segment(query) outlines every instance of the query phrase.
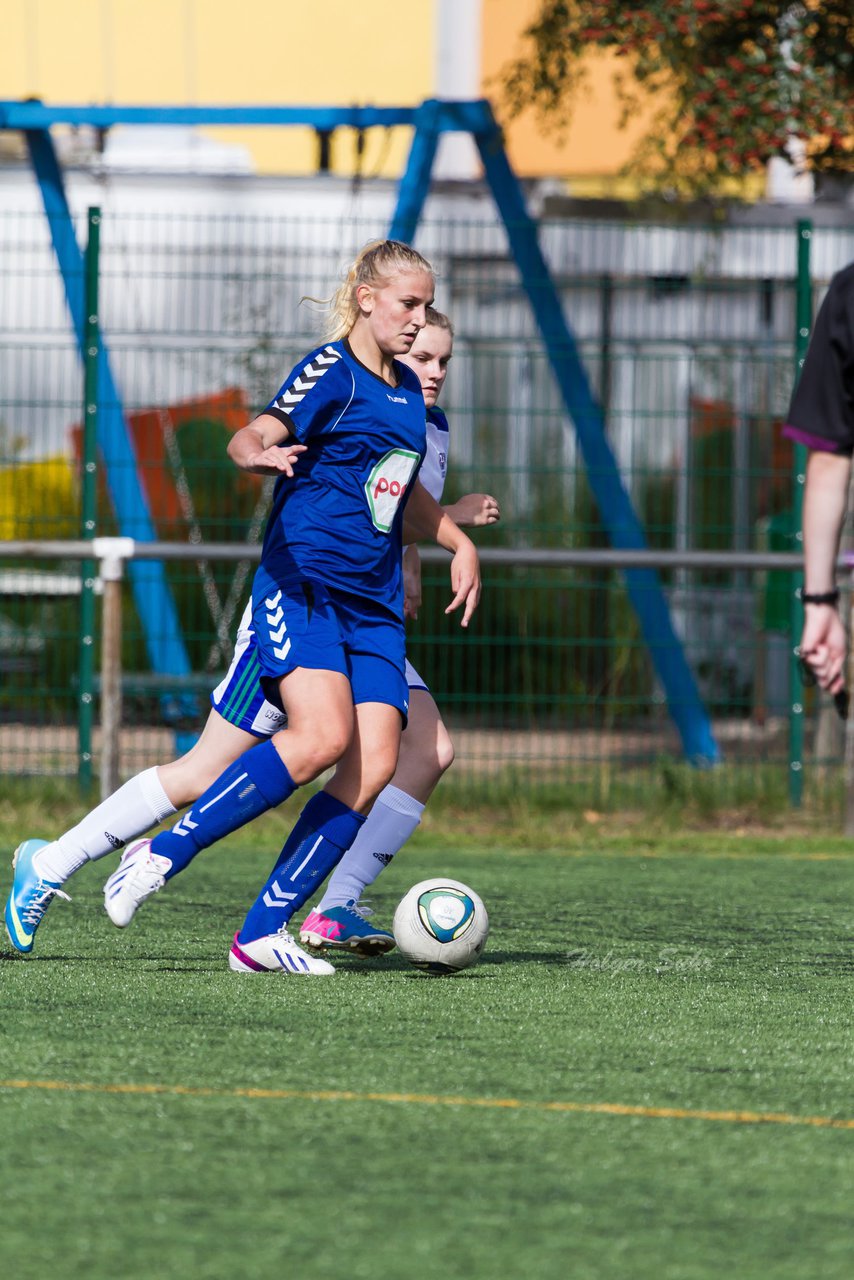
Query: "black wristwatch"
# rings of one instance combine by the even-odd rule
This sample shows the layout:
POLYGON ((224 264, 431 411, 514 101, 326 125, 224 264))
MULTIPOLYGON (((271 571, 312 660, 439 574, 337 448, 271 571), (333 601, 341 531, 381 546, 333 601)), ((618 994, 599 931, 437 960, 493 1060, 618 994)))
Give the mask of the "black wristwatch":
POLYGON ((821 593, 807 593, 802 590, 800 592, 800 599, 803 604, 824 605, 830 605, 834 606, 838 604, 840 596, 840 592, 837 587, 827 592, 821 593))

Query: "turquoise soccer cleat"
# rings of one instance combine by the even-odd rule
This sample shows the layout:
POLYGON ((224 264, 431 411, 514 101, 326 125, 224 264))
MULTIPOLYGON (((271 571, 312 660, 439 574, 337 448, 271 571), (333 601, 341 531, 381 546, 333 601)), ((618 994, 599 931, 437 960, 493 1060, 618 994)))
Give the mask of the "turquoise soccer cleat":
POLYGON ((57 896, 70 900, 57 883, 44 879, 34 866, 34 856, 49 843, 40 839, 27 839, 20 844, 13 855, 14 881, 5 907, 5 927, 12 945, 21 953, 28 953, 32 950, 35 934, 50 903, 57 896))
POLYGON ((349 950, 362 957, 371 957, 383 954, 394 948, 395 940, 391 933, 369 923, 370 909, 351 900, 347 905, 330 908, 321 913, 315 910, 310 911, 299 932, 300 942, 315 950, 349 950))

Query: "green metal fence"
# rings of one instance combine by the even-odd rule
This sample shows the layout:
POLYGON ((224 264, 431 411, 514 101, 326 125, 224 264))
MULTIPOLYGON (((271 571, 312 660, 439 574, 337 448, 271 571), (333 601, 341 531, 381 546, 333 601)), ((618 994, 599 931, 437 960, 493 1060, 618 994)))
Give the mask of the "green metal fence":
MULTIPOLYGON (((797 550, 799 465, 779 432, 809 320, 832 273, 854 257, 854 231, 834 228, 659 225, 544 217, 541 242, 606 420, 608 436, 652 549, 721 552, 721 566, 661 570, 674 622, 710 713, 725 763, 701 783, 735 797, 763 789, 800 802, 802 779, 825 780, 842 761, 842 735, 791 682, 794 575, 727 568, 727 552, 797 550), (799 769, 819 757, 821 770, 799 769)), ((137 617, 129 587, 124 586, 122 774, 170 757, 198 732, 251 584, 252 563, 203 556, 204 544, 258 542, 270 489, 264 481, 237 473, 224 453, 228 436, 273 394, 293 362, 319 338, 319 299, 328 298, 348 258, 386 225, 377 211, 348 203, 272 214, 139 211, 113 191, 97 219, 78 210, 78 241, 89 242, 90 352, 107 342, 133 438, 141 480, 160 539, 199 545, 197 562, 165 562, 192 674, 172 681, 150 671, 144 635, 159 619, 137 617)), ((410 656, 433 690, 457 739, 457 778, 468 787, 573 790, 597 804, 641 800, 681 784, 679 743, 617 570, 610 566, 515 565, 490 559, 478 622, 467 635, 442 613, 448 592, 443 565, 425 565, 425 605, 410 635, 410 656)), ((470 489, 494 492, 502 501, 502 524, 479 534, 480 545, 497 551, 597 549, 607 545, 576 445, 499 224, 459 202, 427 217, 417 242, 438 268, 437 303, 455 320, 456 348, 444 402, 452 427, 449 500, 470 489)), ((45 227, 34 206, 0 214, 0 531, 3 540, 108 537, 118 531, 103 457, 92 445, 94 356, 80 365, 45 227)), ((0 770, 8 775, 52 772, 93 780, 99 764, 100 588, 90 562, 4 557, 0 546, 0 770)))

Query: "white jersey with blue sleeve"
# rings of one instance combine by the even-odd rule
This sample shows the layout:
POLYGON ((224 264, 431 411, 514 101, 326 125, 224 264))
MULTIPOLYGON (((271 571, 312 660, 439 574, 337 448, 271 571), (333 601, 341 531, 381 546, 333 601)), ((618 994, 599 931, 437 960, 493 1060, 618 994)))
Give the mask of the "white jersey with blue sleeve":
POLYGON ((424 461, 418 478, 437 503, 441 503, 447 473, 449 429, 447 418, 442 410, 435 406, 427 409, 426 442, 427 446, 424 461))
MULTIPOLYGON (((441 503, 447 473, 448 459, 449 425, 446 415, 436 406, 427 409, 426 453, 418 479, 436 501, 441 503)), ((407 657, 405 671, 407 683, 411 690, 423 690, 429 693, 429 688, 407 657)))

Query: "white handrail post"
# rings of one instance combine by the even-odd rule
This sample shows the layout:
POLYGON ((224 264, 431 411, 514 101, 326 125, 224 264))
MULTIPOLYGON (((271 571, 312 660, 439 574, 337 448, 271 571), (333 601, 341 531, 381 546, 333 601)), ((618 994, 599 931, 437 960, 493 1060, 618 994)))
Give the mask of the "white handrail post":
POLYGON ((121 650, 122 628, 122 583, 125 560, 132 558, 134 551, 134 539, 119 537, 103 537, 94 539, 92 545, 100 564, 100 575, 103 585, 100 718, 101 722, 100 787, 102 800, 111 794, 118 788, 120 776, 120 733, 122 717, 122 673, 121 650))

